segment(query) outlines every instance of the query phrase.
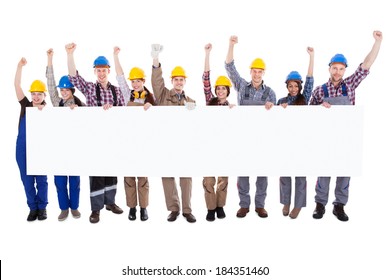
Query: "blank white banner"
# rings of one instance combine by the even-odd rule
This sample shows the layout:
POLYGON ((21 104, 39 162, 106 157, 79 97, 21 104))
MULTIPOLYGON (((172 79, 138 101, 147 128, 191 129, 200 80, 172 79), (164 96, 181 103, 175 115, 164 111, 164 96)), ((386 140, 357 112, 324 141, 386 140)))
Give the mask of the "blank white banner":
POLYGON ((319 106, 290 106, 285 109, 277 105, 268 111, 262 106, 237 106, 231 109, 224 106, 198 106, 193 110, 188 110, 184 107, 162 106, 143 111, 143 107, 114 107, 106 111, 99 107, 79 107, 74 109, 57 107, 48 107, 40 111, 35 108, 27 108, 27 174, 109 176, 180 176, 184 177, 201 176, 352 176, 361 175, 363 128, 363 108, 356 106, 333 106, 329 109, 319 106))

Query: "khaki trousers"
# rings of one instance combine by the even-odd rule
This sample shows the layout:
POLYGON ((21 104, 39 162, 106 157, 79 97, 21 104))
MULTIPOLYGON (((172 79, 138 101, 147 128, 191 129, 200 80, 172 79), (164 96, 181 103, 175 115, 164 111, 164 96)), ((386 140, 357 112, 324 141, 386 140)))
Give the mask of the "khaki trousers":
MULTIPOLYGON (((180 211, 180 202, 176 185, 175 177, 163 177, 162 180, 166 204, 168 211, 180 211)), ((191 205, 192 185, 192 177, 180 177, 181 196, 182 202, 182 213, 192 213, 191 205)))
POLYGON ((226 202, 227 195, 228 177, 218 177, 216 192, 214 187, 216 183, 216 178, 214 177, 204 177, 203 182, 203 186, 205 193, 205 197, 206 205, 208 210, 215 210, 217 206, 218 207, 222 207, 225 206, 226 202))
POLYGON ((127 206, 131 208, 135 208, 138 204, 137 199, 137 194, 138 192, 138 196, 139 204, 141 208, 145 208, 148 206, 149 196, 149 185, 148 178, 146 177, 137 177, 138 183, 138 189, 137 186, 136 177, 124 177, 124 182, 127 206))

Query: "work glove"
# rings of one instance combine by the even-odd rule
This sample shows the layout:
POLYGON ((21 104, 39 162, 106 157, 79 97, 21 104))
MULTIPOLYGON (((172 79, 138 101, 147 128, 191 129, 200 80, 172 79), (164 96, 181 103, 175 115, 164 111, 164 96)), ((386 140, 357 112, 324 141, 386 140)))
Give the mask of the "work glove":
POLYGON ((196 103, 194 102, 188 102, 184 101, 184 102, 186 109, 191 110, 195 109, 196 105, 196 103))
POLYGON ((151 49, 151 55, 153 59, 158 59, 160 51, 161 53, 163 49, 163 46, 159 44, 152 44, 151 47, 152 51, 151 49))

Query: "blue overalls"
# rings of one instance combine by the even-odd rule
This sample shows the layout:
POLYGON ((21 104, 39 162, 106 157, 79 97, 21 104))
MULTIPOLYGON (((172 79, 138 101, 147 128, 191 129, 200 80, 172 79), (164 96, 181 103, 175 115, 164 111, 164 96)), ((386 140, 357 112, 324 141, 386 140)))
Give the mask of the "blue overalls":
MULTIPOLYGON (((249 208, 251 203, 250 194, 250 179, 247 175, 246 177, 241 176, 237 178, 237 184, 240 201, 239 203, 240 207, 245 208, 249 208)), ((270 92, 270 88, 266 86, 261 95, 250 98, 249 87, 250 86, 246 86, 245 92, 239 101, 240 106, 253 105, 265 105, 270 92)), ((258 176, 256 182, 255 205, 256 208, 264 208, 265 204, 265 200, 267 195, 268 177, 258 176)))
POLYGON ((21 179, 23 183, 27 200, 28 207, 32 210, 46 209, 48 202, 48 184, 46 175, 27 175, 26 150, 26 113, 20 119, 18 135, 16 145, 16 160, 19 167, 21 179))
MULTIPOLYGON (((336 181, 335 196, 335 201, 332 203, 335 205, 346 205, 348 201, 349 193, 349 189, 350 177, 337 177, 336 181)), ((324 206, 328 203, 329 190, 329 186, 331 177, 318 177, 315 189, 316 190, 315 201, 324 205, 324 206)), ((325 83, 322 87, 324 93, 324 97, 323 102, 327 102, 332 105, 352 105, 348 95, 345 84, 342 84, 342 95, 335 97, 329 97, 328 91, 325 83)))

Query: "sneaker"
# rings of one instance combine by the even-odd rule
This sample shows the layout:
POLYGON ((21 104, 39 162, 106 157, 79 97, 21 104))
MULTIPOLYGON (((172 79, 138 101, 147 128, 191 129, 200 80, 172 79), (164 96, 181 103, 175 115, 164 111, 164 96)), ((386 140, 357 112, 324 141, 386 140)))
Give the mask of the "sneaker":
POLYGON ((38 220, 43 220, 47 219, 47 214, 46 209, 38 209, 38 220))
POLYGON ((74 219, 75 217, 76 219, 81 217, 81 214, 78 209, 71 209, 71 213, 74 219))
POLYGON ((343 210, 344 205, 340 204, 335 204, 333 210, 333 214, 339 219, 337 220, 344 221, 348 221, 349 219, 349 218, 345 212, 344 213, 344 208, 343 210))
POLYGON ((206 216, 206 220, 209 221, 213 221, 215 220, 215 216, 216 210, 208 210, 208 212, 206 216))
POLYGON ((67 210, 62 210, 59 216, 58 215, 58 220, 61 221, 63 221, 67 219, 69 213, 69 209, 65 209, 67 210))
POLYGON ((27 221, 35 221, 38 217, 38 210, 30 210, 29 214, 27 218, 27 221))
POLYGON ((323 216, 325 212, 325 206, 322 204, 317 202, 316 208, 315 209, 313 213, 313 218, 316 219, 321 219, 323 216))
POLYGON ((226 215, 224 211, 223 207, 217 207, 216 210, 217 218, 222 219, 226 217, 226 215))

